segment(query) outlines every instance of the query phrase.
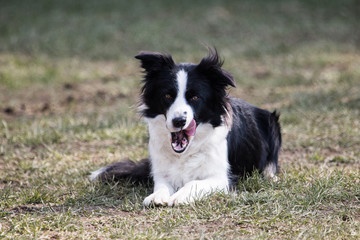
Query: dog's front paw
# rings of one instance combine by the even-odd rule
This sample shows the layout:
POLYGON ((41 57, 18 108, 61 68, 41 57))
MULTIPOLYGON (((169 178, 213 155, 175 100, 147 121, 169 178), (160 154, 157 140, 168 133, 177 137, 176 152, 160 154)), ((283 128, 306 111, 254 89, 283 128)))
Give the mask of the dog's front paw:
POLYGON ((191 192, 186 190, 187 189, 180 189, 180 190, 171 196, 168 202, 168 206, 172 206, 183 205, 188 204, 194 201, 196 197, 192 196, 191 192))
POLYGON ((154 204, 156 206, 163 206, 168 204, 170 196, 170 194, 169 190, 165 189, 161 189, 153 193, 144 199, 143 204, 145 206, 149 206, 152 204, 154 204))

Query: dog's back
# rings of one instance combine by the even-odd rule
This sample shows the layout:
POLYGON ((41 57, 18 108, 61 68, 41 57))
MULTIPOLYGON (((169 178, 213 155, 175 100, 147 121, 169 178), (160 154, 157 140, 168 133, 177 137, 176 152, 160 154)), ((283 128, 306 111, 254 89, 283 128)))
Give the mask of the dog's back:
POLYGON ((278 156, 281 144, 280 126, 278 122, 279 117, 276 112, 271 113, 265 110, 256 107, 240 99, 231 98, 229 101, 232 111, 232 127, 227 137, 228 145, 228 158, 231 168, 231 172, 235 179, 251 174, 255 170, 263 173, 265 177, 274 177, 278 170, 278 156))

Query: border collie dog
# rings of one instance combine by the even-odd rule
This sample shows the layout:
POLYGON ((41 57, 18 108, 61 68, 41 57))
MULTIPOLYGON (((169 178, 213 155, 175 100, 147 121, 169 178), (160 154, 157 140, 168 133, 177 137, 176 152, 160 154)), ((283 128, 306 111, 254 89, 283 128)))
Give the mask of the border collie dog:
POLYGON ((259 172, 266 178, 275 178, 278 171, 278 156, 281 145, 281 139, 280 126, 278 120, 279 116, 275 111, 271 113, 250 104, 241 99, 229 97, 226 90, 230 86, 235 87, 235 83, 231 74, 222 69, 222 63, 215 48, 210 48, 208 56, 203 58, 199 64, 185 63, 175 63, 170 55, 151 52, 140 52, 135 58, 140 60, 145 74, 141 95, 141 102, 140 111, 148 125, 149 135, 149 159, 144 159, 138 162, 134 162, 129 160, 112 164, 91 173, 90 180, 131 179, 136 181, 153 180, 154 184, 154 191, 143 202, 144 206, 155 205, 166 205, 171 206, 190 203, 213 192, 228 192, 231 185, 237 180, 250 174, 255 170, 259 172))

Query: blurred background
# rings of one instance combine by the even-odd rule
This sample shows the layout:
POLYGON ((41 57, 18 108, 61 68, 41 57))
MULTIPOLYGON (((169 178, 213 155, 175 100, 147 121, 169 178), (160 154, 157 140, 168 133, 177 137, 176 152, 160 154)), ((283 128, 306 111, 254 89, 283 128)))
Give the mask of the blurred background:
POLYGON ((335 1, 310 0, 236 1, 187 1, 171 2, 163 0, 147 1, 77 1, 48 1, 44 0, 30 1, 13 0, 15 1, 1 1, 1 52, 8 53, 30 55, 43 55, 54 58, 83 58, 87 60, 127 60, 140 50, 145 49, 170 52, 185 59, 203 52, 201 44, 216 45, 225 56, 254 57, 270 54, 292 53, 303 48, 313 47, 320 51, 327 51, 333 49, 350 50, 359 46, 360 38, 359 28, 360 4, 355 0, 335 1))

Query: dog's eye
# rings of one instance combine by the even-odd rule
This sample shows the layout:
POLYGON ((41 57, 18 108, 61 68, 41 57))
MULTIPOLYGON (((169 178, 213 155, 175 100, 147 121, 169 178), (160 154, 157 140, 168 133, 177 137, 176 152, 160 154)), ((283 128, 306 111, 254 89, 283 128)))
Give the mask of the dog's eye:
POLYGON ((197 96, 193 96, 191 99, 191 100, 196 101, 200 98, 197 96))
POLYGON ((166 99, 171 99, 172 98, 170 94, 166 94, 164 95, 166 99))

